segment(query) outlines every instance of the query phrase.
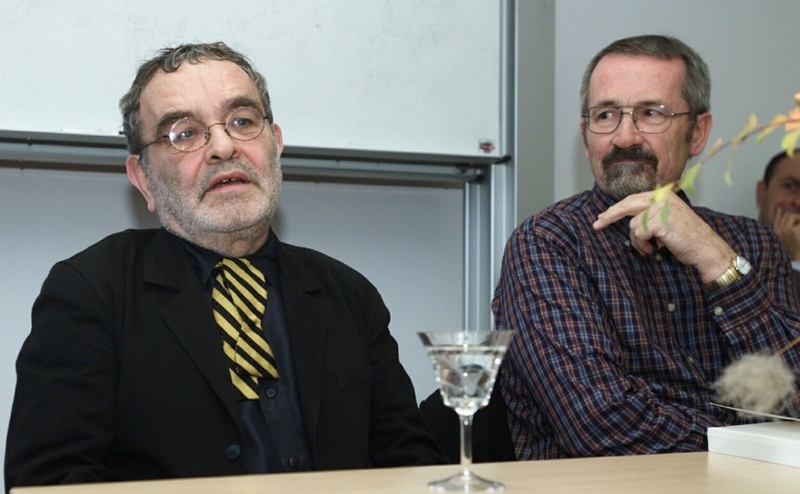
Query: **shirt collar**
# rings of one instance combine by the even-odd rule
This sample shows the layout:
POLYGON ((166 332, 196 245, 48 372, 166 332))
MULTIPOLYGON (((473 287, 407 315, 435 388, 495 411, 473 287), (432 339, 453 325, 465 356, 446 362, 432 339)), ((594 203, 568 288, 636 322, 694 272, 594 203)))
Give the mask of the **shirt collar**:
MULTIPOLYGON (((270 230, 267 240, 257 251, 244 257, 264 272, 269 284, 273 286, 277 284, 279 272, 278 268, 277 239, 273 232, 270 230)), ((185 239, 178 237, 181 244, 190 255, 200 282, 202 286, 207 286, 217 263, 224 257, 221 254, 199 246, 185 239)))

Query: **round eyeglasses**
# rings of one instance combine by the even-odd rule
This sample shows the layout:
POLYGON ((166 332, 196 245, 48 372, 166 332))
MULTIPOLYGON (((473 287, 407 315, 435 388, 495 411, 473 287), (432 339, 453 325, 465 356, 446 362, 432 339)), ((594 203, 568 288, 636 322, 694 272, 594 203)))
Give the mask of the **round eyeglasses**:
POLYGON ((241 141, 249 141, 258 137, 263 131, 267 117, 263 115, 256 109, 252 107, 240 107, 233 110, 228 116, 224 122, 219 122, 208 125, 192 117, 181 118, 172 124, 168 134, 162 135, 151 142, 143 146, 141 152, 149 146, 167 140, 173 147, 182 152, 190 152, 201 148, 209 142, 211 127, 218 125, 224 125, 226 133, 232 138, 241 141))
POLYGON ((631 116, 636 127, 640 132, 653 134, 662 133, 669 129, 675 116, 691 115, 690 111, 674 113, 665 105, 648 105, 636 106, 630 111, 624 111, 621 106, 602 105, 589 108, 587 112, 582 114, 586 127, 590 131, 596 134, 606 134, 614 132, 620 125, 623 115, 627 114, 631 116))

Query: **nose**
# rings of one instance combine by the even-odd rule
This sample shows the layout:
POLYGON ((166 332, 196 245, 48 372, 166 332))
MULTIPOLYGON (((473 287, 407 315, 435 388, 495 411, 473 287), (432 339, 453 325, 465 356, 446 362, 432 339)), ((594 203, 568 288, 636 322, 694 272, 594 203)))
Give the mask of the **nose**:
POLYGON ((621 148, 627 148, 641 144, 643 139, 641 134, 636 125, 632 112, 622 112, 619 124, 613 135, 612 143, 621 148))
POLYGON ((205 150, 206 156, 206 160, 211 163, 228 160, 237 156, 239 149, 238 141, 230 136, 223 121, 209 126, 207 130, 208 134, 208 143, 205 150))

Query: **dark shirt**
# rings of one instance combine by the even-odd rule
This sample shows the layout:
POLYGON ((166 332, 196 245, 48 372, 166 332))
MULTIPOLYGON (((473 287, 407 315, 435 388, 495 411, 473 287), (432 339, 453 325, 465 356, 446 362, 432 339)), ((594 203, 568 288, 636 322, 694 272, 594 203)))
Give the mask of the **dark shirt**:
MULTIPOLYGON (((743 422, 743 418, 715 405, 713 383, 728 364, 744 354, 778 350, 800 334, 800 317, 791 284, 791 267, 785 252, 767 226, 750 219, 722 214, 698 206, 692 209, 737 252, 747 258, 754 268, 747 276, 713 293, 706 292, 696 268, 682 264, 664 248, 653 255, 641 255, 629 245, 629 217, 597 232, 592 227, 593 220, 615 202, 596 188, 559 202, 526 220, 510 235, 493 304, 497 327, 518 330, 505 358, 501 384, 511 416, 511 430, 519 460, 585 456, 618 455, 699 450, 707 448, 706 428, 743 422)), ((800 369, 800 344, 782 354, 789 367, 800 369)))
MULTIPOLYGON (((267 281, 268 300, 262 326, 275 357, 280 379, 260 379, 259 384, 260 400, 241 400, 239 404, 247 442, 248 473, 260 473, 310 470, 314 468, 304 432, 290 347, 280 288, 280 272, 277 255, 275 236, 271 234, 266 243, 257 251, 246 258, 264 274, 267 281)), ((181 239, 181 243, 191 255, 200 281, 208 300, 208 310, 211 311, 211 295, 214 282, 213 275, 214 267, 223 258, 219 254, 200 247, 181 239)), ((222 351, 222 342, 220 338, 220 351, 222 351)))

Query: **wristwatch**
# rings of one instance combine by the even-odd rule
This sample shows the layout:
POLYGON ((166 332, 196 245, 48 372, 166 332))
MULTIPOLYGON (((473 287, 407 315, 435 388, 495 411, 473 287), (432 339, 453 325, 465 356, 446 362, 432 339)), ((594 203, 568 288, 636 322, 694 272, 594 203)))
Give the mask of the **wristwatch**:
POLYGON ((732 258, 730 267, 724 273, 714 280, 708 283, 704 284, 704 289, 709 292, 713 292, 729 285, 748 274, 751 270, 751 266, 747 259, 739 255, 732 258))

